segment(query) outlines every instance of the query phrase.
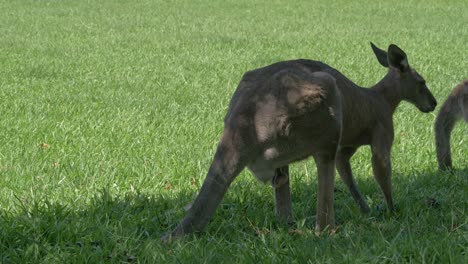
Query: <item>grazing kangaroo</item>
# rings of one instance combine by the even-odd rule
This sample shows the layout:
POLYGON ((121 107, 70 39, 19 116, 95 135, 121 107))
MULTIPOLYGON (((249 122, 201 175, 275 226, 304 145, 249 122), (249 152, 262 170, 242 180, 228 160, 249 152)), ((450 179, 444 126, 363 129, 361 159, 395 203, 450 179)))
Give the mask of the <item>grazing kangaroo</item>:
POLYGON ((452 164, 450 142, 451 133, 457 121, 463 118, 467 124, 468 122, 468 79, 465 80, 456 87, 449 96, 440 109, 435 124, 435 135, 437 158, 440 170, 452 169, 452 164))
POLYGON ((382 80, 370 89, 364 89, 355 84, 335 69, 321 62, 304 59, 280 62, 245 73, 231 100, 224 122, 225 126, 212 163, 200 192, 182 222, 170 233, 164 237, 162 241, 168 241, 175 237, 203 229, 209 221, 235 177, 246 167, 262 182, 271 182, 274 188, 275 200, 275 211, 280 220, 287 222, 293 221, 289 180, 288 164, 313 156, 318 170, 318 189, 316 230, 321 231, 328 226, 331 230, 335 227, 334 212, 334 186, 335 166, 362 211, 368 212, 369 208, 354 181, 349 160, 360 145, 371 145, 372 153, 372 164, 375 176, 383 192, 389 209, 393 209, 391 190, 391 164, 390 153, 394 135, 392 115, 399 103, 404 100, 413 104, 423 112, 433 111, 436 105, 436 100, 426 86, 423 78, 409 66, 406 54, 394 44, 390 45, 387 52, 378 48, 371 43, 372 48, 380 64, 388 68, 388 72, 382 80))

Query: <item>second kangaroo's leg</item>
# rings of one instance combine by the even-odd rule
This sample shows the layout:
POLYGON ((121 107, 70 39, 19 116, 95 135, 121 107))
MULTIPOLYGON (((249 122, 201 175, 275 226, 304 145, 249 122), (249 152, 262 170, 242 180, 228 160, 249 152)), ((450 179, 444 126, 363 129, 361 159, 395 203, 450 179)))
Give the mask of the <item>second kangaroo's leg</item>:
POLYGON ((356 152, 356 148, 339 148, 336 158, 336 166, 340 176, 343 181, 348 188, 352 196, 358 205, 360 209, 363 213, 369 213, 370 211, 369 207, 366 202, 363 196, 359 190, 353 176, 351 167, 350 163, 350 159, 355 152, 356 152))
POLYGON ((318 174, 318 185, 317 202, 316 215, 317 213, 316 228, 315 226, 316 231, 321 231, 328 226, 332 231, 335 227, 334 212, 334 187, 335 165, 335 153, 332 154, 319 154, 314 156, 317 168, 318 174))
POLYGON ((275 170, 275 175, 272 181, 272 185, 274 189, 275 207, 275 212, 281 222, 290 224, 294 222, 292 214, 292 207, 290 186, 289 179, 289 175, 288 166, 284 166, 275 170))
POLYGON ((242 150, 243 145, 238 134, 229 130, 225 130, 216 152, 214 159, 198 195, 182 221, 170 234, 163 238, 164 241, 168 241, 179 236, 201 230, 207 225, 215 211, 221 202, 228 188, 233 180, 241 171, 245 165, 242 150))
POLYGON ((372 160, 372 166, 375 177, 382 191, 386 201, 388 209, 392 212, 394 209, 392 196, 391 173, 392 175, 391 160, 391 142, 387 142, 384 136, 377 135, 371 144, 372 160))

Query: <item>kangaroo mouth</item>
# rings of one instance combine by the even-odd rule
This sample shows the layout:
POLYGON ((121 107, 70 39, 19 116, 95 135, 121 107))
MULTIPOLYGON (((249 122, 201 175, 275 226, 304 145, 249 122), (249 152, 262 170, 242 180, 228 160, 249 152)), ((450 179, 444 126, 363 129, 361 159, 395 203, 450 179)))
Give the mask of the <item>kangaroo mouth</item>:
POLYGON ((429 113, 433 111, 434 111, 435 107, 435 106, 433 107, 429 107, 419 108, 420 111, 424 113, 429 113))
POLYGON ((430 102, 421 106, 419 105, 417 105, 418 109, 422 112, 424 113, 428 113, 434 111, 437 105, 437 102, 434 100, 430 102))

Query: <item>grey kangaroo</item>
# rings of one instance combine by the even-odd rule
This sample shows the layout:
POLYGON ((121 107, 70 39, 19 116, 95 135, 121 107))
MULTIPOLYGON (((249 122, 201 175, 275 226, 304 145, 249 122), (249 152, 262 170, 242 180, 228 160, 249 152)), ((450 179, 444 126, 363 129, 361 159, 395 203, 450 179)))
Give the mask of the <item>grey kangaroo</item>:
POLYGON ((468 79, 462 82, 453 90, 440 109, 435 124, 435 135, 437 158, 440 170, 452 169, 453 168, 452 164, 450 142, 451 133, 456 123, 463 118, 466 123, 468 123, 468 79))
POLYGON ((361 88, 335 69, 321 62, 303 59, 280 62, 245 73, 232 98, 224 122, 225 126, 211 166, 198 195, 182 221, 173 231, 161 239, 165 241, 193 232, 202 230, 210 220, 232 182, 246 166, 259 181, 271 183, 274 189, 275 213, 282 222, 293 222, 288 167, 290 163, 312 156, 316 163, 318 174, 318 191, 316 209, 316 224, 315 228, 319 233, 327 227, 331 230, 335 228, 334 211, 334 188, 335 166, 344 182, 362 211, 368 212, 369 208, 364 198, 358 189, 351 170, 350 159, 360 145, 370 145, 372 153, 372 165, 375 177, 384 195, 388 209, 393 210, 391 179, 391 148, 394 137, 392 114, 402 100, 412 103, 421 111, 426 113, 434 110, 437 102, 427 87, 423 78, 409 66, 406 53, 394 44, 390 45, 387 52, 370 44, 380 64, 388 68, 388 72, 382 80, 369 89, 361 88))

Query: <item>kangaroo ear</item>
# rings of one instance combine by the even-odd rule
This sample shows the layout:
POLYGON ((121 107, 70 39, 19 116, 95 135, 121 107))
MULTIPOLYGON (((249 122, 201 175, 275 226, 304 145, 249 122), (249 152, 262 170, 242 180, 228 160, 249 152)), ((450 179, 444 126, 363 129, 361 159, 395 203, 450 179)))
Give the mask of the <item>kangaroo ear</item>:
POLYGON ((385 67, 389 67, 387 52, 383 50, 382 50, 377 47, 371 42, 372 43, 370 43, 374 53, 378 60, 381 65, 385 67))
POLYGON ((388 60, 390 65, 398 69, 403 72, 410 68, 408 62, 407 57, 404 51, 402 50, 397 46, 393 44, 391 44, 388 49, 388 60))

